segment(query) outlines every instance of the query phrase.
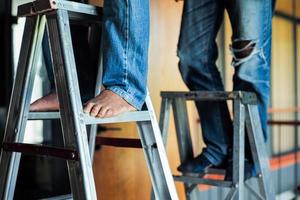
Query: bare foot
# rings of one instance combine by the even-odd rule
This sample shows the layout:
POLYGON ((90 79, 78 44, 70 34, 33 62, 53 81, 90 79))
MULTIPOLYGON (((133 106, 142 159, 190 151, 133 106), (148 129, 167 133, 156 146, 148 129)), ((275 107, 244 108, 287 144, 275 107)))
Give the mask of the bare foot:
POLYGON ((102 118, 115 116, 123 113, 132 111, 136 111, 136 110, 133 106, 128 103, 121 97, 113 92, 109 90, 105 90, 101 92, 101 94, 90 100, 86 103, 84 108, 84 112, 89 114, 94 117, 100 117, 102 118))
POLYGON ((49 94, 37 100, 30 105, 30 111, 35 112, 55 111, 57 111, 59 110, 59 102, 57 96, 57 94, 53 92, 54 93, 49 93, 49 94))

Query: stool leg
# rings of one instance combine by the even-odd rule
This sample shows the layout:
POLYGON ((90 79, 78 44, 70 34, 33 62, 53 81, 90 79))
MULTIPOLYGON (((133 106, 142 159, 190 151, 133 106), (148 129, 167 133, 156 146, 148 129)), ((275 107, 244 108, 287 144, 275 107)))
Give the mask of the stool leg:
MULTIPOLYGON (((19 61, 12 94, 9 109, 5 133, 3 143, 22 142, 25 134, 26 123, 30 104, 36 70, 37 61, 41 56, 41 50, 42 38, 44 34, 45 24, 45 17, 33 16, 35 17, 27 17, 26 20, 19 61)), ((13 199, 17 177, 21 154, 17 153, 7 152, 2 149, 0 161, 0 199, 13 199)))
POLYGON ((151 119, 151 123, 150 121, 144 122, 137 122, 138 125, 140 137, 143 147, 146 159, 150 173, 152 184, 156 199, 163 200, 177 200, 178 198, 173 178, 171 173, 163 143, 159 127, 156 119, 155 114, 149 95, 147 95, 146 99, 146 103, 151 119))
POLYGON ((167 98, 163 98, 161 104, 160 116, 159 125, 160 129, 162 133, 162 136, 165 147, 167 146, 168 131, 170 118, 170 110, 172 102, 172 100, 167 98))
POLYGON ((234 130, 233 139, 233 171, 232 169, 233 175, 233 187, 235 187, 237 191, 235 194, 234 199, 244 199, 244 166, 245 154, 244 156, 245 148, 245 108, 244 106, 239 99, 235 100, 234 101, 234 113, 233 126, 234 130))
MULTIPOLYGON (((178 145, 181 163, 189 159, 193 159, 193 148, 192 141, 190 133, 190 129, 188 116, 187 109, 186 100, 182 98, 175 98, 172 103, 174 118, 178 145)), ((190 200, 194 199, 198 199, 196 195, 192 195, 190 188, 195 188, 194 184, 190 184, 186 183, 185 184, 186 199, 190 200)))
POLYGON ((61 121, 63 132, 65 147, 77 150, 79 155, 79 161, 76 162, 72 161, 67 161, 71 187, 74 199, 82 199, 93 200, 97 199, 92 166, 90 155, 86 128, 84 120, 84 115, 80 95, 77 74, 75 64, 76 66, 72 44, 68 12, 65 10, 57 10, 56 12, 47 14, 48 24, 51 48, 53 59, 53 64, 56 86, 57 91, 60 104, 61 121))
POLYGON ((267 153, 266 144, 264 141, 263 134, 260 121, 257 105, 247 105, 246 108, 246 124, 248 136, 255 165, 256 169, 260 171, 259 178, 260 188, 262 189, 264 198, 268 200, 272 200, 275 199, 275 194, 272 185, 272 181, 271 170, 269 164, 269 157, 267 153))

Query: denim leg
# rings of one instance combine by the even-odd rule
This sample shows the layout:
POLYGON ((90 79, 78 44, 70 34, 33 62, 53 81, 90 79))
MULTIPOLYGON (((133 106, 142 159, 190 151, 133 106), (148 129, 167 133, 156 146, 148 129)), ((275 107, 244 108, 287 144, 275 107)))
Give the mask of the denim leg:
POLYGON ((241 90, 254 92, 257 94, 259 102, 258 103, 259 112, 261 120, 264 137, 267 140, 267 112, 270 84, 270 69, 271 47, 271 42, 272 10, 273 4, 272 0, 229 0, 226 6, 229 14, 233 32, 232 42, 233 65, 235 68, 235 73, 233 78, 234 86, 234 90, 241 90))
POLYGON ((149 0, 110 0, 104 2, 104 14, 103 41, 103 63, 104 67, 103 76, 103 84, 105 88, 112 91, 120 96, 137 109, 141 109, 147 92, 146 89, 147 82, 149 33, 149 0))
MULTIPOLYGON (((190 90, 207 91, 223 91, 224 87, 219 72, 215 63, 218 55, 216 41, 215 42, 216 36, 223 19, 224 5, 220 0, 189 0, 184 2, 184 7, 182 19, 181 30, 178 48, 178 55, 180 59, 179 68, 184 81, 190 90)), ((232 142, 232 123, 226 102, 196 102, 197 109, 200 116, 203 138, 207 147, 202 152, 204 156, 206 156, 209 161, 216 165, 220 164, 228 154, 228 150, 232 142)))

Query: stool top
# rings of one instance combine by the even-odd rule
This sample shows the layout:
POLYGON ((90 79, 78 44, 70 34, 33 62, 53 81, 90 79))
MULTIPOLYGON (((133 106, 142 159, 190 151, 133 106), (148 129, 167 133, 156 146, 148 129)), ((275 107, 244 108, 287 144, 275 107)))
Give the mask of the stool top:
POLYGON ((257 104, 257 97, 255 93, 242 91, 234 91, 230 92, 218 91, 162 91, 161 93, 161 97, 170 99, 181 98, 187 100, 208 101, 216 101, 237 100, 241 100, 243 104, 257 104))

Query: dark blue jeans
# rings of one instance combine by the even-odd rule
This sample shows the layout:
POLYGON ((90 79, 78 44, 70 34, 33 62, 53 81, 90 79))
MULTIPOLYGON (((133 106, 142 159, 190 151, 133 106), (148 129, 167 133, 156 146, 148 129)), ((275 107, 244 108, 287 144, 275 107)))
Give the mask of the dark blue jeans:
MULTIPOLYGON (((232 65, 235 69, 233 80, 234 85, 233 90, 239 90, 255 92, 259 100, 258 107, 264 136, 267 140, 267 112, 270 82, 271 23, 273 6, 274 2, 271 0, 185 0, 178 49, 178 55, 180 59, 179 68, 184 81, 190 90, 205 91, 223 91, 224 87, 222 82, 221 77, 216 65, 216 60, 218 56, 216 37, 223 20, 224 10, 228 12, 233 32, 231 49, 233 57, 232 65)), ((218 165, 225 159, 232 146, 232 123, 226 102, 195 102, 200 116, 203 136, 205 142, 207 146, 203 151, 203 155, 207 157, 213 164, 218 165)))

